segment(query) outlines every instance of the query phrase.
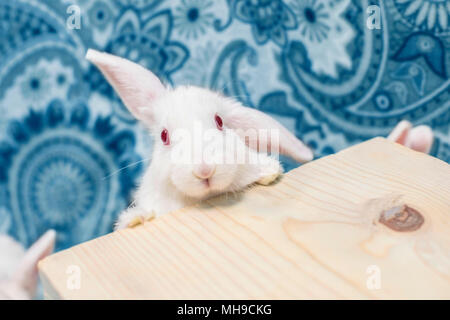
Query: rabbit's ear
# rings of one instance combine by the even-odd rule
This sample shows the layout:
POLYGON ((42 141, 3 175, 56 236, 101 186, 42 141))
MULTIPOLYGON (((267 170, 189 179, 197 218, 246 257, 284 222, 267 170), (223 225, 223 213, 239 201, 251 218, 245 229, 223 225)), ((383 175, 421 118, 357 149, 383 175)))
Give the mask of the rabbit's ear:
POLYGON ((28 293, 30 297, 34 296, 37 284, 38 276, 38 267, 37 269, 38 262, 53 252, 56 236, 56 232, 52 230, 49 230, 30 247, 25 254, 16 272, 12 278, 14 284, 28 293))
POLYGON ((412 149, 421 152, 425 153, 429 153, 433 144, 434 136, 432 131, 430 127, 423 125, 412 128, 408 136, 406 145, 412 149))
POLYGON ((235 130, 240 135, 245 134, 241 138, 245 139, 246 144, 252 147, 256 146, 265 147, 268 151, 278 143, 278 153, 286 155, 299 162, 307 162, 312 160, 314 156, 312 151, 301 141, 297 138, 288 130, 277 121, 271 117, 260 111, 255 109, 241 106, 236 106, 225 113, 224 118, 225 125, 230 128, 235 130), (256 137, 259 141, 249 141, 249 137, 245 135, 246 130, 255 130, 257 134, 256 137), (277 130, 278 132, 279 141, 271 141, 271 130, 277 130), (259 134, 264 132, 264 136, 259 134), (261 144, 267 144, 264 146, 261 144))
POLYGON ((409 134, 412 127, 411 123, 405 120, 401 120, 391 132, 387 138, 389 140, 400 144, 405 145, 409 134))
POLYGON ((145 68, 135 63, 123 58, 91 49, 86 52, 86 59, 96 65, 101 71, 105 77, 115 90, 131 113, 139 120, 151 123, 153 113, 151 108, 153 101, 165 91, 165 88, 157 76, 145 68))
POLYGON ((403 120, 397 124, 397 125, 388 136, 388 140, 390 140, 398 143, 417 151, 425 153, 429 153, 431 149, 433 143, 434 137, 433 133, 430 127, 424 125, 418 126, 413 128, 410 122, 403 120))

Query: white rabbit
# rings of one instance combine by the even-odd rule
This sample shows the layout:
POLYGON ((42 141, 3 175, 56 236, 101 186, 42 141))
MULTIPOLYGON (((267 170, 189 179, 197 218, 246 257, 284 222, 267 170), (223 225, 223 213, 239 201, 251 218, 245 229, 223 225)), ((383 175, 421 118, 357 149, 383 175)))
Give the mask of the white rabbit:
POLYGON ((47 232, 26 251, 24 250, 22 246, 10 237, 6 235, 0 235, 0 300, 4 299, 8 300, 12 299, 25 300, 32 299, 36 292, 38 277, 38 272, 37 265, 39 261, 47 256, 53 251, 56 235, 55 231, 51 230, 47 232))
POLYGON ((116 225, 116 230, 133 226, 151 218, 192 204, 218 194, 239 191, 254 183, 268 184, 275 180, 282 172, 282 167, 276 157, 270 157, 260 149, 271 150, 287 155, 300 162, 312 161, 313 154, 304 144, 278 122, 260 111, 242 106, 239 102, 206 89, 190 86, 184 86, 173 89, 165 87, 153 73, 137 64, 125 59, 89 49, 85 57, 98 67, 119 95, 125 105, 136 118, 146 125, 154 139, 154 145, 151 164, 147 169, 134 198, 134 206, 121 214, 116 225), (174 161, 174 153, 177 148, 185 152, 202 153, 198 161, 174 161), (188 138, 199 139, 196 130, 200 130, 200 137, 204 137, 213 132, 217 133, 198 150, 192 150, 196 141, 188 138), (228 157, 238 157, 237 150, 244 150, 246 158, 259 156, 257 163, 249 161, 224 161, 228 157), (272 136, 261 134, 266 130, 276 131, 278 135, 277 141, 273 141, 272 136), (252 130, 256 133, 252 137, 245 134, 252 130), (227 144, 228 140, 233 142, 231 149, 227 144), (218 146, 227 146, 226 152, 218 146))

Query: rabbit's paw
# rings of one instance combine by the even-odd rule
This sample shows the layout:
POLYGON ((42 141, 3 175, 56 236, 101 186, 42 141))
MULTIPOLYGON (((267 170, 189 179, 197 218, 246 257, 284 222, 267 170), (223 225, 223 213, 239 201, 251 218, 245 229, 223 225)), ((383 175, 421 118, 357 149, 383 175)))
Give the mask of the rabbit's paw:
POLYGON ((255 182, 258 184, 267 186, 274 182, 283 172, 283 168, 282 167, 278 161, 273 160, 267 165, 261 168, 261 177, 255 182))
POLYGON ((115 227, 115 230, 118 230, 128 228, 133 228, 139 225, 143 224, 147 221, 152 220, 155 216, 154 212, 149 213, 139 208, 134 207, 126 210, 120 215, 115 227))

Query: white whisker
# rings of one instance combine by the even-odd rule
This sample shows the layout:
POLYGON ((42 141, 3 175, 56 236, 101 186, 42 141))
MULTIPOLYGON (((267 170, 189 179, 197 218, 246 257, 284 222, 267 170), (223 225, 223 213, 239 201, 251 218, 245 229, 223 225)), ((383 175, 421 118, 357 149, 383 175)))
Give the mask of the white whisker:
POLYGON ((128 168, 130 167, 146 161, 150 161, 151 159, 149 158, 147 158, 130 164, 117 170, 106 176, 101 180, 103 180, 107 179, 123 170, 128 168))

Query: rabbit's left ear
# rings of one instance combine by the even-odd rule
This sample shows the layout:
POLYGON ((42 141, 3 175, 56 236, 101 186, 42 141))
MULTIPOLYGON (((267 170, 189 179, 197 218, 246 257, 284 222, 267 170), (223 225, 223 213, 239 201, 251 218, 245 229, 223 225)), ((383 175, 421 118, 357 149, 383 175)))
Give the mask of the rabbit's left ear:
POLYGON ((307 162, 312 160, 314 156, 312 151, 300 140, 296 137, 288 130, 277 121, 271 117, 260 111, 255 109, 241 106, 236 106, 225 112, 224 121, 226 126, 236 131, 246 143, 251 147, 257 146, 264 147, 269 151, 278 144, 278 150, 274 150, 281 154, 286 155, 299 162, 307 162), (257 134, 254 136, 257 141, 250 141, 251 137, 244 133, 249 130, 254 130, 257 134), (275 130, 279 133, 274 137, 278 137, 278 141, 272 141, 271 130, 275 130))
POLYGON ((30 297, 34 296, 36 289, 38 277, 38 270, 37 266, 39 261, 52 253, 54 247, 56 236, 56 232, 52 230, 49 230, 28 249, 19 266, 18 269, 11 279, 16 286, 24 290, 28 293, 30 297))

